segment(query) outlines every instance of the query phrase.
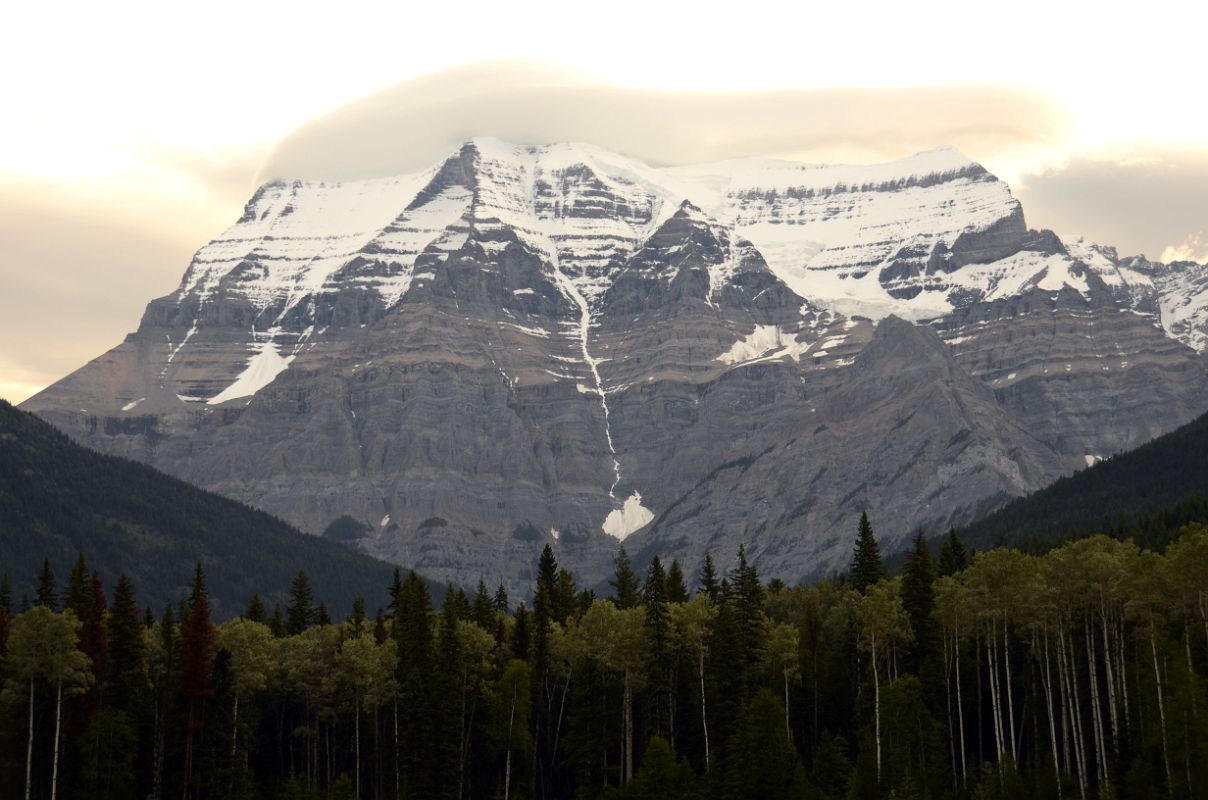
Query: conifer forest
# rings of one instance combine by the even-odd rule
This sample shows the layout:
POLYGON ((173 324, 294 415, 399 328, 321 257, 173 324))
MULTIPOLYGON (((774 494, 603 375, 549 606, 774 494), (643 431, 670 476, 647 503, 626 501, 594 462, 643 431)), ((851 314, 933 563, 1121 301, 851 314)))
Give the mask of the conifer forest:
POLYGON ((1159 553, 1102 534, 1072 541, 1038 555, 1002 547, 968 554, 954 531, 934 556, 920 533, 899 575, 888 577, 867 517, 854 533, 851 567, 842 578, 799 587, 762 581, 742 550, 724 575, 709 558, 697 575, 655 558, 639 570, 620 549, 607 593, 584 590, 546 547, 527 598, 479 583, 475 592, 449 588, 437 608, 424 580, 397 571, 390 586, 367 586, 347 610, 316 605, 306 573, 297 574, 287 607, 269 607, 255 594, 235 619, 213 618, 201 563, 188 596, 164 608, 143 608, 129 579, 105 587, 81 554, 69 576, 55 576, 46 563, 34 594, 15 599, 7 578, 0 585, 0 798, 22 798, 368 798, 635 798, 1191 798, 1208 796, 1208 528, 1191 524, 1159 553))

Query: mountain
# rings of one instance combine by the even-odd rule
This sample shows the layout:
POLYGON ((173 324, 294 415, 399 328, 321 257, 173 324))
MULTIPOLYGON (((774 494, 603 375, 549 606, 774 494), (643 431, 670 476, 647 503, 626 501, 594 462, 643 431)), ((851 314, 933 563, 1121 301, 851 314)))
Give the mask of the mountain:
POLYGON ((1006 184, 954 150, 938 149, 879 166, 819 166, 759 159, 663 169, 585 144, 522 146, 480 137, 420 174, 354 182, 276 181, 259 188, 233 227, 197 252, 176 292, 149 303, 137 332, 23 405, 93 447, 142 461, 319 533, 341 518, 365 551, 418 569, 438 580, 526 583, 535 555, 546 542, 590 583, 606 574, 620 538, 634 551, 675 553, 690 571, 710 549, 722 564, 744 540, 763 574, 792 580, 842 567, 859 514, 867 509, 889 549, 919 527, 961 525, 1088 463, 1141 444, 1207 410, 1208 271, 1198 265, 1161 265, 1053 232, 1032 230, 1006 184))
MULTIPOLYGON (((1010 544, 1056 542, 1067 537, 1131 527, 1167 529, 1166 518, 1176 518, 1175 528, 1190 521, 1208 522, 1208 514, 1202 499, 1208 499, 1208 414, 1146 444, 1057 481, 1043 489, 1012 502, 982 520, 961 530, 960 537, 968 544, 982 549, 1003 542, 1010 544)), ((1130 530, 1129 534, 1146 543, 1151 537, 1130 530)))
POLYGON ((380 586, 382 598, 368 598, 371 612, 377 600, 383 606, 393 567, 333 541, 303 534, 280 520, 232 500, 209 493, 139 463, 97 453, 79 445, 41 420, 0 400, 0 564, 13 582, 15 596, 32 595, 43 558, 48 558, 57 576, 63 581, 80 551, 110 591, 122 572, 134 582, 139 601, 159 611, 187 595, 196 562, 202 561, 215 613, 222 618, 240 613, 254 592, 260 592, 271 610, 273 602, 287 603, 289 587, 298 570, 307 571, 317 602, 325 602, 335 617, 347 612, 355 595, 380 586))

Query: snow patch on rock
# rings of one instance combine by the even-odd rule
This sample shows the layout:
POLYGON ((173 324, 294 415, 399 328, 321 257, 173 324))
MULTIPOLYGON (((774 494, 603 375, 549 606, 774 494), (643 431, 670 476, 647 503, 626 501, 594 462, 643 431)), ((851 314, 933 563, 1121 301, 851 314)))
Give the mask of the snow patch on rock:
POLYGON ((259 346, 259 351, 250 361, 234 382, 221 392, 206 401, 208 405, 216 405, 233 399, 251 396, 270 383, 294 361, 294 355, 282 357, 273 342, 267 341, 259 346))
POLYGON ((634 491, 625 501, 621 509, 614 510, 607 515, 602 527, 604 532, 618 539, 622 540, 643 527, 653 520, 653 512, 642 504, 640 493, 634 491))

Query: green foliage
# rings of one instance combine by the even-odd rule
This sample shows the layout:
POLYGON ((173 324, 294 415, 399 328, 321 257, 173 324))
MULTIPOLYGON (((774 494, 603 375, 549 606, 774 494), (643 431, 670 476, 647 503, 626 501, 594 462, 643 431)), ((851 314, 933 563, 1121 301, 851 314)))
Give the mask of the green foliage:
POLYGON ((27 752, 32 796, 47 796, 52 778, 64 797, 454 798, 459 797, 676 798, 1011 798, 1203 796, 1208 784, 1208 526, 1188 526, 1163 555, 1102 535, 1069 542, 1041 556, 1001 548, 978 553, 965 568, 940 578, 919 538, 900 578, 877 580, 858 593, 852 583, 765 587, 742 549, 718 590, 676 600, 661 559, 653 557, 631 608, 596 599, 584 604, 550 551, 537 565, 536 602, 511 614, 499 610, 482 582, 471 599, 453 587, 435 612, 427 585, 415 573, 398 574, 391 611, 369 621, 360 602, 343 625, 314 619, 293 635, 261 622, 242 616, 215 627, 210 621, 207 574, 197 566, 180 621, 170 603, 155 624, 144 626, 131 580, 118 578, 110 608, 83 560, 68 585, 62 614, 40 604, 13 618, 1 671, 0 771, 17 779, 0 783, 0 800, 23 796, 27 752), (571 597, 564 622, 553 611, 571 597))
POLYGON ((862 513, 849 574, 849 581, 855 590, 861 593, 885 577, 885 571, 881 558, 879 548, 866 513, 862 513))
POLYGON ((614 576, 608 581, 613 593, 613 601, 619 609, 629 609, 637 606, 640 598, 640 583, 625 548, 621 546, 614 561, 614 576))

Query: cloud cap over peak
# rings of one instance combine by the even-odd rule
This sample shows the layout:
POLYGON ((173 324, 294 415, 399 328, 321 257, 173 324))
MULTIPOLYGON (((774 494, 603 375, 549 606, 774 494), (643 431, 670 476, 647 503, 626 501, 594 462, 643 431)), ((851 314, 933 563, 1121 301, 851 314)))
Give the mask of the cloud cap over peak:
POLYGON ((297 128, 274 148, 259 171, 259 180, 302 178, 345 180, 402 174, 429 167, 474 136, 490 136, 516 143, 588 142, 655 165, 677 165, 758 156, 824 161, 873 161, 890 159, 947 144, 981 160, 1060 140, 1071 125, 1067 115, 1044 96, 1024 90, 988 85, 899 88, 837 88, 715 93, 680 92, 607 85, 576 72, 521 62, 493 62, 466 66, 407 81, 348 104, 297 128))

